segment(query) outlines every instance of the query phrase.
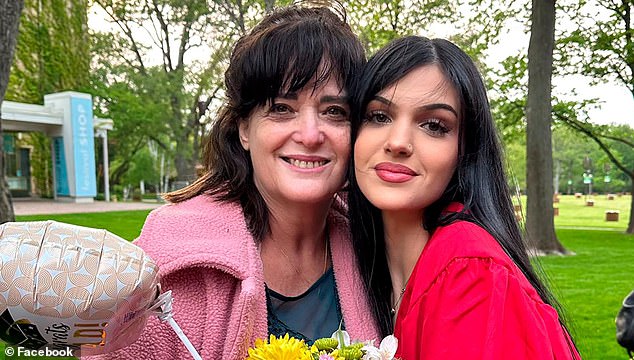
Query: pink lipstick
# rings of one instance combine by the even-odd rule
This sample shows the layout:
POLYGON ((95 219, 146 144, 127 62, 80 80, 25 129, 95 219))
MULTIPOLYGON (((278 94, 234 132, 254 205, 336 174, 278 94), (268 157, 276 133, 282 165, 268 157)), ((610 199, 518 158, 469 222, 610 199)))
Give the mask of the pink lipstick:
POLYGON ((388 162, 384 162, 377 164, 374 168, 378 177, 384 181, 394 183, 402 183, 408 181, 414 177, 418 175, 415 171, 406 166, 399 164, 388 162))

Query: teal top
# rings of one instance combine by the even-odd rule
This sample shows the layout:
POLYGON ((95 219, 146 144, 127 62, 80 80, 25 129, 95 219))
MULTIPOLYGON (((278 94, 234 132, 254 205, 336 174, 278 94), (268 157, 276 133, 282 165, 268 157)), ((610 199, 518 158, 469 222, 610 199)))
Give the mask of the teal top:
POLYGON ((344 328, 340 306, 332 266, 304 293, 295 297, 288 297, 278 293, 266 287, 268 330, 269 335, 282 336, 287 333, 291 336, 303 340, 310 345, 317 339, 325 337, 331 337, 332 333, 338 329, 340 325, 344 328))

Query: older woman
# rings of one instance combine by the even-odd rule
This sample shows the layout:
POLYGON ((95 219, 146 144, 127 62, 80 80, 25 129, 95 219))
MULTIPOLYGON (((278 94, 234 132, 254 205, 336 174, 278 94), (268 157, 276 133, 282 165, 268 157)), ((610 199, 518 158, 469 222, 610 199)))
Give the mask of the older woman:
MULTIPOLYGON (((378 338, 378 332, 369 307, 348 234, 347 221, 335 195, 343 185, 350 152, 350 133, 348 88, 366 60, 362 46, 343 18, 326 8, 293 6, 275 11, 235 44, 226 75, 226 102, 214 124, 204 151, 205 174, 193 184, 166 197, 172 203, 151 212, 136 243, 159 264, 164 290, 173 290, 174 316, 204 359, 243 359, 256 338, 287 333, 309 341, 329 335, 342 324, 353 338, 366 340, 378 338)), ((189 356, 169 327, 153 319, 140 339, 129 347, 108 356, 135 359, 181 359, 189 356)))

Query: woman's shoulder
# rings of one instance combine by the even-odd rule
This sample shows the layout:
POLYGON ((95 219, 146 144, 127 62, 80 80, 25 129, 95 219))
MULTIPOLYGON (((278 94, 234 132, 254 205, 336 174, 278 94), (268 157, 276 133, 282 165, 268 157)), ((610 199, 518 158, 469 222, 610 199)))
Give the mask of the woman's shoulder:
POLYGON ((534 291, 517 266, 491 234, 479 225, 469 221, 457 220, 445 226, 440 227, 434 232, 423 251, 415 269, 416 277, 420 292, 424 293, 439 283, 439 279, 461 279, 465 281, 486 283, 488 278, 494 277, 502 273, 517 279, 529 296, 534 297, 534 291))
POLYGON ((242 227, 246 227, 242 210, 238 204, 219 201, 209 196, 204 195, 200 195, 182 202, 166 204, 152 211, 148 216, 143 227, 143 232, 159 230, 166 233, 189 234, 196 233, 202 230, 211 230, 219 228, 242 227))
POLYGON ((444 255, 449 260, 453 258, 460 257, 494 258, 506 261, 507 257, 502 248, 492 235, 479 225, 469 221, 463 220, 457 220, 445 226, 439 227, 434 233, 430 239, 429 244, 430 251, 439 252, 444 255))
POLYGON ((242 211, 240 205, 230 202, 222 201, 208 195, 203 194, 178 203, 168 203, 152 211, 148 219, 154 218, 171 217, 177 217, 181 218, 185 217, 208 218, 232 218, 236 216, 242 216, 242 211))
MULTIPOLYGON (((498 257, 504 255, 504 251, 492 235, 481 226, 468 220, 458 219, 446 225, 440 226, 434 231, 429 241, 428 247, 445 254, 451 258, 456 257, 498 257)), ((444 213, 458 213, 464 211, 464 206, 456 202, 452 202, 445 208, 444 213)))
MULTIPOLYGON (((506 269, 509 273, 516 274, 518 271, 517 267, 495 239, 482 227, 469 221, 457 220, 450 224, 437 228, 429 240, 417 264, 416 271, 420 273, 418 281, 428 285, 422 285, 427 288, 437 281, 438 277, 458 268, 462 271, 467 271, 478 268, 484 261, 506 269), (459 263, 459 267, 454 266, 459 263)), ((487 275, 483 272, 477 272, 479 276, 487 275)))
POLYGON ((242 277, 242 273, 253 267, 257 253, 253 238, 247 227, 244 217, 239 205, 218 201, 208 196, 202 195, 183 202, 167 204, 151 212, 146 221, 139 237, 133 242, 142 248, 161 268, 161 272, 169 271, 172 267, 179 268, 211 265, 228 269, 235 269, 237 277, 242 277))

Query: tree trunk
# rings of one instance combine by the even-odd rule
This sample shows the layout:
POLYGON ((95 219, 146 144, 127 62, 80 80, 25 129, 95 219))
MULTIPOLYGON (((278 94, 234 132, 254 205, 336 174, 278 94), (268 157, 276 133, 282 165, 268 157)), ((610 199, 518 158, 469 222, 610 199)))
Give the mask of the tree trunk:
MULTIPOLYGON (((182 105, 180 98, 175 97, 173 104, 174 119, 177 119, 176 124, 181 124, 179 129, 176 131, 177 133, 176 151, 174 157, 174 165, 176 169, 176 180, 182 185, 190 182, 195 179, 194 172, 194 164, 192 156, 192 144, 190 136, 192 132, 192 128, 189 122, 184 121, 181 109, 182 105)), ((193 112, 190 116, 196 116, 193 112)))
POLYGON ((176 177, 176 181, 184 183, 188 183, 193 181, 196 177, 195 172, 195 159, 191 156, 192 152, 191 144, 184 142, 189 139, 185 136, 182 141, 178 142, 176 148, 176 152, 174 156, 174 164, 177 173, 176 177))
POLYGON ((13 59, 18 32, 20 16, 24 2, 23 0, 0 0, 0 223, 15 220, 14 212, 6 176, 4 161, 4 152, 3 135, 1 123, 1 107, 7 88, 11 66, 13 59))
POLYGON ((528 52, 528 89, 526 115, 527 121, 527 214, 526 227, 529 244, 546 253, 566 252, 558 240, 554 229, 552 134, 551 128, 552 118, 551 87, 555 21, 555 0, 532 0, 531 34, 528 52))
POLYGON ((265 5, 265 11, 267 14, 271 12, 272 12, 275 7, 275 0, 266 0, 264 1, 265 5))

